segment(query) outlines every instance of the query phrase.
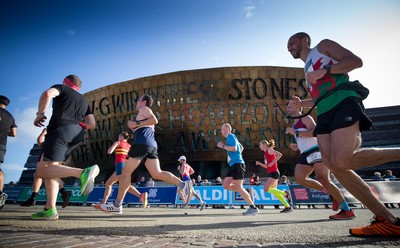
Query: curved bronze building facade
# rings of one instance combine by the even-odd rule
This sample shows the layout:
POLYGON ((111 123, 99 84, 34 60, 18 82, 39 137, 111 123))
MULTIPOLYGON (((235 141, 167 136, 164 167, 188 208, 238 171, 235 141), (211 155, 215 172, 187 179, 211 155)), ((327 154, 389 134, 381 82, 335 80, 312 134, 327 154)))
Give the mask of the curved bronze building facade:
MULTIPOLYGON (((129 131, 126 124, 129 119, 134 119, 136 115, 136 101, 142 94, 150 94, 154 100, 152 109, 160 121, 155 130, 161 167, 177 175, 178 156, 185 155, 189 163, 203 179, 213 180, 218 176, 224 177, 227 169, 226 152, 216 147, 217 140, 224 140, 219 131, 220 127, 223 123, 231 123, 234 133, 245 148, 243 154, 247 167, 247 176, 254 172, 261 176, 266 176, 265 169, 255 165, 256 160, 263 161, 263 153, 257 146, 262 139, 275 139, 278 150, 284 155, 279 164, 282 174, 293 175, 293 167, 299 154, 288 147, 293 138, 285 134, 285 128, 290 125, 284 114, 286 101, 293 95, 298 95, 302 98, 308 97, 302 68, 256 66, 252 67, 230 67, 183 71, 151 76, 118 83, 100 88, 85 94, 97 121, 96 129, 87 131, 84 143, 73 154, 74 163, 81 167, 96 163, 100 166, 101 172, 98 178, 98 182, 104 181, 114 170, 114 156, 106 154, 107 148, 118 138, 118 134, 124 131, 129 131)), ((140 165, 132 177, 133 182, 140 176, 150 177, 144 165, 140 165)))

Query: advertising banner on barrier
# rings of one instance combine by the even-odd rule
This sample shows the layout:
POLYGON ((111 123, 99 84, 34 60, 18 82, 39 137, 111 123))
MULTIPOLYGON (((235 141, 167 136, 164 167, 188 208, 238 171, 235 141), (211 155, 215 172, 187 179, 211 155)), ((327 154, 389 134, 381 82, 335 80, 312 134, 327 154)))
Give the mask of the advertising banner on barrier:
POLYGON ((7 201, 17 201, 18 197, 20 194, 25 188, 25 187, 18 186, 16 187, 4 187, 4 194, 5 192, 8 196, 7 201))
MULTIPOLYGON (((81 188, 79 187, 65 187, 66 190, 71 191, 72 191, 72 194, 70 198, 70 202, 73 203, 82 203, 82 204, 86 203, 86 198, 87 200, 88 196, 81 196, 81 188)), ((33 188, 29 187, 22 190, 17 200, 18 202, 22 202, 26 200, 31 196, 32 192, 32 189, 33 188)), ((36 201, 38 202, 42 201, 46 201, 47 195, 46 196, 46 191, 44 187, 42 187, 39 191, 36 197, 36 201)), ((58 193, 57 202, 62 202, 61 195, 59 194, 58 193)))
MULTIPOLYGON (((229 191, 223 188, 223 186, 195 186, 194 189, 197 194, 201 197, 203 201, 210 205, 218 204, 227 205, 231 204, 236 205, 247 205, 247 204, 237 191, 236 193, 229 191)), ((247 191, 249 188, 253 188, 253 192, 254 200, 256 205, 277 205, 281 204, 279 200, 273 195, 264 191, 264 186, 255 186, 245 185, 244 187, 247 191)), ((199 201, 193 196, 189 204, 190 205, 198 205, 199 201)), ((285 191, 289 189, 289 186, 285 185, 278 185, 278 189, 285 191)), ((176 204, 182 204, 182 201, 176 195, 176 204)))
MULTIPOLYGON (((233 194, 233 192, 227 190, 220 186, 194 186, 195 190, 208 205, 219 204, 227 205, 231 204, 238 205, 243 205, 247 204, 238 193, 233 194)), ((290 185, 278 185, 278 189, 285 191, 290 188, 293 204, 331 204, 332 202, 328 194, 314 190, 296 184, 290 185)), ((152 188, 146 187, 141 187, 137 188, 139 192, 148 192, 148 203, 151 204, 163 205, 182 204, 176 193, 178 189, 174 186, 169 187, 156 187, 152 188)), ((400 181, 375 181, 367 183, 382 203, 400 203, 400 181)), ((66 187, 66 190, 71 190, 72 194, 70 200, 71 203, 82 203, 80 204, 100 202, 103 198, 105 187, 96 186, 89 196, 81 196, 81 192, 80 187, 66 187)), ((280 205, 281 203, 277 200, 275 196, 265 192, 263 186, 256 186, 244 185, 246 189, 252 188, 254 199, 256 205, 280 205)), ((5 187, 4 192, 8 194, 8 201, 15 201, 22 202, 28 199, 32 193, 32 187, 20 187, 5 187)), ((348 203, 359 203, 359 201, 351 195, 348 191, 338 184, 337 186, 341 189, 343 195, 348 203)), ((130 204, 141 204, 138 198, 131 194, 127 193, 124 202, 130 204)), ((46 191, 44 187, 40 189, 36 198, 37 201, 46 201, 46 191)), ((108 201, 114 201, 118 192, 118 187, 114 187, 108 201)), ((196 205, 200 202, 193 196, 190 204, 196 205)), ((62 200, 59 194, 56 202, 61 202, 62 200)))
POLYGON ((372 191, 377 197, 381 202, 388 203, 400 203, 400 181, 375 181, 371 182, 367 182, 367 183, 370 187, 372 191))
MULTIPOLYGON (((210 205, 217 204, 229 204, 232 198, 232 196, 229 191, 225 189, 221 186, 194 186, 194 189, 197 194, 201 197, 203 201, 210 205)), ((194 205, 198 205, 199 201, 193 196, 189 204, 194 205)), ((176 204, 183 204, 183 203, 179 198, 177 193, 175 199, 176 204)))
MULTIPOLYGON (((173 186, 169 187, 142 187, 137 189, 142 193, 143 192, 148 192, 148 203, 151 205, 172 205, 175 203, 175 199, 177 190, 177 186, 173 186)), ((135 196, 131 194, 127 194, 125 198, 125 202, 129 204, 141 204, 138 198, 135 196)))
MULTIPOLYGON (((138 187, 137 190, 141 193, 148 192, 148 204, 171 205, 175 204, 176 190, 178 189, 174 186, 169 187, 138 187)), ((105 187, 96 187, 90 194, 87 199, 87 203, 96 203, 102 201, 104 195, 105 187)), ((141 204, 139 198, 133 195, 128 192, 125 197, 124 202, 126 204, 141 204)), ((112 202, 116 199, 118 192, 118 187, 113 187, 109 199, 108 197, 108 202, 112 202)))
MULTIPOLYGON (((294 204, 333 204, 328 194, 322 192, 307 188, 303 186, 295 184, 290 186, 291 191, 294 204)), ((373 192, 381 202, 386 203, 400 203, 400 181, 372 181, 370 182, 366 182, 373 192)), ((336 184, 342 192, 345 199, 348 203, 361 203, 340 184, 336 184)))
POLYGON ((329 195, 321 191, 314 190, 297 184, 290 185, 290 187, 293 204, 297 205, 298 204, 332 204, 332 200, 331 200, 329 195))

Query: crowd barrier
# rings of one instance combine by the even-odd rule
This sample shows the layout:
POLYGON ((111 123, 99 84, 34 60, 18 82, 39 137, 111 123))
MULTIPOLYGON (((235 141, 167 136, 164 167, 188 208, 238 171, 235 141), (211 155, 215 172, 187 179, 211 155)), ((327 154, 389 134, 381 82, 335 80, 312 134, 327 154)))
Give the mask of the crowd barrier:
MULTIPOLYGON (((221 186, 195 186, 194 189, 208 205, 246 205, 245 201, 238 193, 234 193, 225 189, 221 186)), ((307 204, 331 204, 332 202, 328 195, 320 191, 313 190, 297 184, 289 185, 278 185, 278 189, 285 191, 289 190, 292 197, 292 204, 296 205, 307 204)), ((148 203, 151 205, 167 205, 182 204, 177 194, 177 188, 173 186, 165 187, 138 187, 138 192, 148 192, 148 203)), ((400 181, 380 181, 378 182, 366 182, 370 187, 373 193, 384 203, 400 203, 400 181)), ((101 201, 105 190, 104 186, 96 186, 92 192, 87 196, 81 196, 81 192, 80 187, 65 187, 66 190, 72 190, 72 195, 69 202, 79 204, 89 204, 101 201)), ((264 191, 263 185, 257 186, 244 185, 244 187, 253 194, 256 205, 280 205, 279 200, 273 195, 264 191)), ((14 187, 5 187, 4 192, 8 194, 8 202, 20 203, 29 198, 32 192, 32 187, 27 187, 18 186, 14 187)), ((359 203, 359 201, 340 185, 338 185, 348 203, 359 203)), ((128 204, 140 204, 139 199, 135 196, 127 193, 123 203, 128 204)), ((46 201, 46 192, 45 188, 41 188, 36 198, 37 203, 46 201)), ((118 192, 118 187, 114 187, 108 201, 114 201, 118 192)), ((200 203, 194 196, 189 204, 196 205, 200 203)), ((57 201, 61 202, 62 200, 59 194, 57 201)))

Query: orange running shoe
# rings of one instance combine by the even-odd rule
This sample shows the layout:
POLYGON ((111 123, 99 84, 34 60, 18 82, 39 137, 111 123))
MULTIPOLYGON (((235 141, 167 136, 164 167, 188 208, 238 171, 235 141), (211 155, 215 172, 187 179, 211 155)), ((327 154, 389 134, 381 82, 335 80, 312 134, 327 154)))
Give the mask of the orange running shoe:
POLYGON ((339 209, 339 202, 337 201, 330 195, 330 197, 332 201, 332 210, 334 211, 338 211, 339 209))
POLYGON ((356 216, 352 208, 350 211, 343 210, 343 209, 338 213, 334 215, 328 217, 333 220, 347 220, 355 218, 356 216))
POLYGON ((386 219, 382 217, 374 217, 372 220, 370 225, 359 227, 349 229, 349 233, 354 236, 366 236, 371 237, 383 236, 387 237, 394 236, 400 237, 400 218, 397 218, 396 224, 392 224, 391 222, 386 219))

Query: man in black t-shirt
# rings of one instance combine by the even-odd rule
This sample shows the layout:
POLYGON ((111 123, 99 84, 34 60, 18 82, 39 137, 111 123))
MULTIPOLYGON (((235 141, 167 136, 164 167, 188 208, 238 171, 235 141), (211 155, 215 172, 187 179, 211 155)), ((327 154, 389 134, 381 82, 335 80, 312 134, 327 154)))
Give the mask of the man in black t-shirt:
POLYGON ((17 125, 16 127, 15 121, 12 115, 5 109, 11 101, 5 96, 0 96, 0 210, 3 208, 7 198, 7 194, 3 192, 4 183, 5 177, 4 173, 1 169, 1 165, 4 161, 6 150, 7 140, 8 136, 16 137, 16 131, 17 125))
POLYGON ((66 158, 80 143, 84 137, 84 129, 95 129, 95 119, 86 100, 78 91, 81 86, 81 80, 76 75, 70 75, 63 79, 63 84, 55 84, 41 95, 35 120, 34 125, 38 127, 43 127, 43 124, 46 119, 45 112, 51 101, 53 99, 52 110, 52 116, 47 127, 47 133, 42 148, 43 156, 37 167, 36 175, 45 180, 47 200, 43 210, 35 214, 31 215, 31 219, 58 220, 58 214, 56 208, 56 203, 59 187, 58 178, 74 177, 80 178, 82 195, 87 195, 93 190, 95 177, 99 174, 99 167, 94 165, 85 169, 75 168, 60 164, 67 159, 66 158))

